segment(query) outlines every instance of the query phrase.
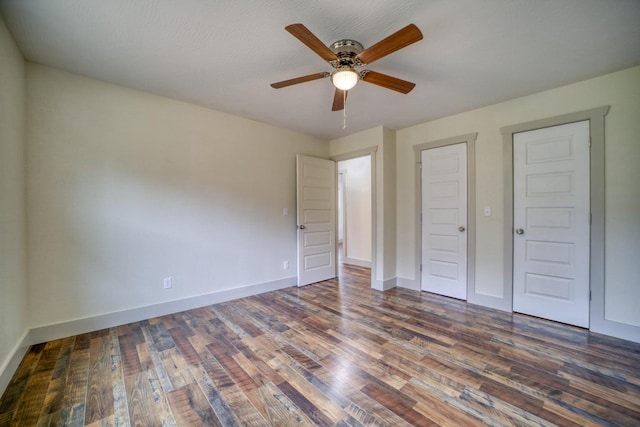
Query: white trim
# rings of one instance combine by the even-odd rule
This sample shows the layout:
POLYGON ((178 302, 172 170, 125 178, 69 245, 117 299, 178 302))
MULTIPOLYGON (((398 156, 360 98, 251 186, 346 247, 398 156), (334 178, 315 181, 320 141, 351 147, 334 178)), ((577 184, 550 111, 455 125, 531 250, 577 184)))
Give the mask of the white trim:
MULTIPOLYGON (((337 187, 336 194, 338 199, 336 204, 337 218, 337 230, 336 232, 338 244, 342 244, 343 255, 344 257, 347 238, 346 215, 346 180, 347 170, 343 169, 339 169, 337 175, 337 187), (343 232, 341 240, 339 234, 340 222, 342 222, 343 232)), ((339 165, 337 161, 335 165, 339 165)))
POLYGON ((298 279, 294 276, 273 281, 250 285, 182 299, 100 315, 34 328, 30 331, 27 344, 31 345, 111 327, 161 316, 227 301, 290 287, 296 285, 298 279))
POLYGON ((27 329, 23 334, 9 354, 7 358, 0 368, 0 397, 3 394, 29 348, 29 332, 27 329))
POLYGON ((393 278, 382 281, 378 280, 374 280, 372 277, 372 288, 379 291, 386 291, 392 289, 396 287, 396 278, 393 278))
POLYGON ((331 159, 337 162, 362 157, 376 153, 378 149, 378 146, 374 146, 362 149, 330 157, 331 159))
POLYGON ((396 283, 397 287, 407 289, 418 291, 422 291, 421 290, 420 280, 409 279, 401 277, 397 277, 396 279, 396 283))
POLYGON ((505 300, 506 299, 485 294, 475 293, 472 301, 468 301, 469 303, 497 310, 511 312, 511 306, 507 307, 505 304, 505 300))
POLYGON ((357 266, 370 268, 372 263, 370 261, 353 258, 351 258, 343 257, 342 263, 345 264, 353 265, 357 266))
POLYGON ((640 327, 633 325, 626 324, 606 319, 593 319, 592 317, 591 322, 590 331, 599 333, 635 342, 640 343, 640 327))

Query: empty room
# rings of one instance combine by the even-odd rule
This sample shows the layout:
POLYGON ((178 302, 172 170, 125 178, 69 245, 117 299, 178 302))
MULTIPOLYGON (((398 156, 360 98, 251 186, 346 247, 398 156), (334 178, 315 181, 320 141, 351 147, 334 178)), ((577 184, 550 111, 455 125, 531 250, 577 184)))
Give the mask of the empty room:
POLYGON ((640 2, 636 0, 335 0, 317 1, 273 0, 0 0, 0 426, 639 426, 640 417, 640 2))

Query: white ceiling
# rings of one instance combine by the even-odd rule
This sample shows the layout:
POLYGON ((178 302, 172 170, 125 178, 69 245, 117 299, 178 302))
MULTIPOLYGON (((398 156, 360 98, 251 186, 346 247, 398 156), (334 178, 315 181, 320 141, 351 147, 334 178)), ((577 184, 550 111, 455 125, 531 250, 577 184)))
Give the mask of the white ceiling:
POLYGON ((640 0, 325 0, 321 1, 275 0, 0 0, 0 13, 27 60, 97 79, 185 101, 327 139, 331 139, 381 125, 396 129, 571 83, 640 64, 640 0), (333 89, 328 78, 276 90, 269 83, 332 69, 329 65, 283 29, 286 25, 300 22, 326 44, 347 37, 369 46, 410 23, 418 25, 425 38, 366 67, 416 83, 416 88, 406 96, 362 81, 349 93, 347 104, 348 128, 342 130, 342 112, 331 112, 333 89))

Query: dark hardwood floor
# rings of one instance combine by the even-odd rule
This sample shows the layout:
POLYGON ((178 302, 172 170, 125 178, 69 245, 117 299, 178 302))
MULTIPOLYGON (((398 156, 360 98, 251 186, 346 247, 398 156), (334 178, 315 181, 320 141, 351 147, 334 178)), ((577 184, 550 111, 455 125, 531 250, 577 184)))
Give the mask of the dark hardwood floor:
POLYGON ((349 266, 340 278, 301 288, 291 288, 32 346, 0 401, 0 425, 41 426, 59 425, 218 426, 251 425, 376 425, 446 425, 455 426, 550 425, 573 426, 610 425, 640 426, 640 345, 543 320, 500 312, 429 294, 399 288, 383 293, 369 289, 369 270, 349 266))

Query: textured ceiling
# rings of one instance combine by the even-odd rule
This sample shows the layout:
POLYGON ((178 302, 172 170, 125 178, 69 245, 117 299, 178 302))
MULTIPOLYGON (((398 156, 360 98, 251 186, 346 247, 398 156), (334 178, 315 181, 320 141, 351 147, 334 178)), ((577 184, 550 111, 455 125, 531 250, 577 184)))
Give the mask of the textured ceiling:
POLYGON ((640 64, 640 0, 362 0, 358 1, 338 0, 309 1, 289 0, 0 0, 0 13, 27 60, 75 73, 203 106, 329 139, 381 125, 396 129, 571 83, 640 64), (362 81, 349 93, 347 104, 348 128, 342 130, 342 112, 331 112, 333 89, 328 78, 277 90, 271 88, 269 83, 332 69, 329 65, 283 29, 286 25, 300 22, 326 44, 347 37, 369 46, 412 22, 422 30, 425 39, 371 64, 367 68, 417 83, 415 89, 406 96, 362 81))

